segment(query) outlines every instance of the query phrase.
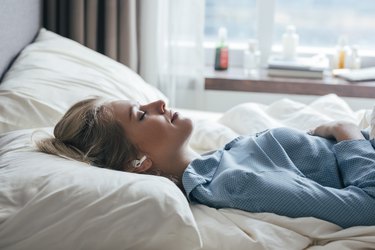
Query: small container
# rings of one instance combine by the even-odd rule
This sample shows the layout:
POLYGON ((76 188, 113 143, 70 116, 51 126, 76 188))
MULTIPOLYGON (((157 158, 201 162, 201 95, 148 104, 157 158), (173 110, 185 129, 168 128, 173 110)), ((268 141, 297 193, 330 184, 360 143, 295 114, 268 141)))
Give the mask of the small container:
POLYGON ((248 46, 246 50, 244 52, 243 61, 244 73, 247 75, 254 74, 258 71, 260 64, 260 52, 257 47, 258 44, 256 40, 254 40, 250 39, 248 42, 248 46))
POLYGON ((353 69, 360 69, 361 67, 361 59, 360 55, 359 57, 358 46, 352 46, 351 51, 350 64, 350 68, 353 69))
POLYGON ((296 59, 297 55, 297 48, 299 45, 299 36, 296 32, 296 30, 295 26, 291 25, 290 25, 286 27, 286 32, 283 34, 282 39, 283 55, 283 59, 287 61, 292 61, 296 59))
POLYGON ((220 27, 219 31, 218 32, 218 36, 219 40, 215 50, 215 70, 227 70, 228 68, 228 61, 229 57, 228 54, 227 35, 227 29, 224 27, 220 27))
POLYGON ((351 56, 350 49, 347 44, 348 44, 348 41, 346 36, 340 36, 338 40, 338 44, 336 48, 336 52, 334 56, 334 67, 335 69, 339 69, 350 68, 349 62, 350 63, 349 59, 351 56))

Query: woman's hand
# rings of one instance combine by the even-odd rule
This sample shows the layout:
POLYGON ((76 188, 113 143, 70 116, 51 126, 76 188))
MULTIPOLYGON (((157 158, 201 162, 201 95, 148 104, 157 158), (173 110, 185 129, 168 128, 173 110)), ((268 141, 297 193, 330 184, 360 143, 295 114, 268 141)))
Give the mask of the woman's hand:
POLYGON ((321 125, 315 128, 310 130, 310 134, 313 135, 322 137, 330 139, 334 139, 338 142, 345 140, 350 140, 365 139, 361 132, 360 128, 356 125, 355 124, 343 121, 334 121, 336 122, 332 122, 325 124, 321 125))

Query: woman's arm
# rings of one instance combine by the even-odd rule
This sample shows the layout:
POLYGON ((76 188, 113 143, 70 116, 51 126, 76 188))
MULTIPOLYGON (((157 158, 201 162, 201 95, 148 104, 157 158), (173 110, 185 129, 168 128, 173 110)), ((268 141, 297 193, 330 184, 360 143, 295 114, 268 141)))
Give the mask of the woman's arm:
POLYGON ((358 126, 352 123, 341 121, 334 121, 336 122, 332 122, 325 124, 321 125, 311 130, 310 129, 310 134, 322 137, 336 139, 337 143, 338 142, 345 140, 354 140, 365 139, 358 126))

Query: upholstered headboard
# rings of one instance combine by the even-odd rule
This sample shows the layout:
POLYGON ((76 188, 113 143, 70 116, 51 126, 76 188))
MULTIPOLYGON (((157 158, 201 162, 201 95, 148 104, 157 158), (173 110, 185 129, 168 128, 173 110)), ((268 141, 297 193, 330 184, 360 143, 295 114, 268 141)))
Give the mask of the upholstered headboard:
POLYGON ((0 5, 0 81, 4 74, 21 50, 28 44, 32 42, 41 26, 42 10, 42 0, 1 0, 0 5))

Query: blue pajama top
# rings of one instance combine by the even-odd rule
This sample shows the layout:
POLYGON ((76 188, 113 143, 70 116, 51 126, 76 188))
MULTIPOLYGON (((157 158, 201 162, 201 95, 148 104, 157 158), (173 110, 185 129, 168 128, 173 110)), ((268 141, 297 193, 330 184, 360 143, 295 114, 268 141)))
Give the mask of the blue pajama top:
POLYGON ((344 228, 359 225, 375 225, 375 159, 374 140, 349 140, 340 142, 310 135, 303 131, 289 128, 278 128, 259 133, 254 136, 238 137, 229 143, 221 150, 215 151, 192 161, 183 174, 182 183, 189 200, 217 208, 235 208, 251 212, 269 212, 290 217, 314 217, 332 222, 344 228))

